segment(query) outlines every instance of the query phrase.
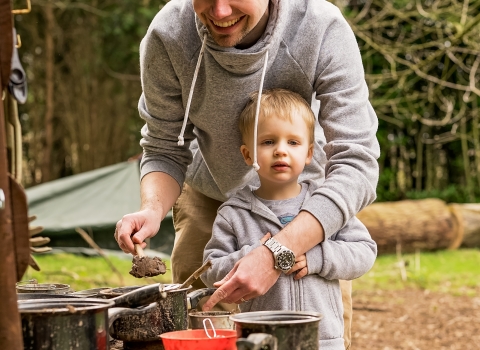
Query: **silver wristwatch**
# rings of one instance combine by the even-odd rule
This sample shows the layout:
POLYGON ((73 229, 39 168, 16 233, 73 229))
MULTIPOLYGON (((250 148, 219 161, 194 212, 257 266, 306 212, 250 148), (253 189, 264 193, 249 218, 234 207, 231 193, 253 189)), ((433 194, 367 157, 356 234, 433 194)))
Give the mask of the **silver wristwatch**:
POLYGON ((284 272, 285 273, 289 271, 293 267, 295 263, 295 257, 294 252, 282 245, 271 236, 264 244, 267 248, 271 250, 273 254, 275 263, 274 267, 284 272))

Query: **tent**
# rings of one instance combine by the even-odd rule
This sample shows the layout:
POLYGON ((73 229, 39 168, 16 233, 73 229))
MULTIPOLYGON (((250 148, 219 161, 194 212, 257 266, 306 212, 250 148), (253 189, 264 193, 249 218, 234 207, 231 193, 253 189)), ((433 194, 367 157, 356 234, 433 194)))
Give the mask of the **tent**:
MULTIPOLYGON (((137 211, 140 207, 140 195, 139 160, 132 160, 56 180, 29 188, 26 191, 29 209, 29 216, 34 215, 38 218, 30 224, 34 226, 42 226, 44 229, 41 235, 51 238, 50 247, 88 247, 88 245, 75 230, 78 227, 86 231, 102 249, 119 249, 113 236, 116 222, 125 214, 137 211)), ((149 241, 149 248, 154 249, 170 254, 174 238, 174 230, 170 213, 162 223, 160 232, 149 241)))

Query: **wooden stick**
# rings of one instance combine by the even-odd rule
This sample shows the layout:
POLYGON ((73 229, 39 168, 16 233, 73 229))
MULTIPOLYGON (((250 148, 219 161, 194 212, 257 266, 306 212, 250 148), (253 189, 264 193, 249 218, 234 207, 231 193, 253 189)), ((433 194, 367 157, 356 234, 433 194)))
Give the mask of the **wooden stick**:
POLYGON ((196 280, 207 270, 212 266, 212 264, 210 260, 207 260, 204 264, 191 275, 178 289, 186 288, 188 287, 196 280))
POLYGON ((110 260, 104 252, 84 230, 78 227, 74 230, 80 234, 83 239, 94 249, 99 253, 99 255, 103 257, 112 270, 112 271, 116 273, 120 280, 121 286, 125 286, 122 274, 120 272, 110 260))
POLYGON ((402 256, 401 251, 401 244, 399 243, 397 243, 396 248, 396 252, 398 261, 398 265, 400 270, 402 281, 406 281, 407 279, 407 275, 405 267, 405 262, 402 256))
POLYGON ((140 244, 134 244, 134 246, 135 250, 139 257, 144 257, 145 255, 145 254, 143 250, 143 249, 140 244))

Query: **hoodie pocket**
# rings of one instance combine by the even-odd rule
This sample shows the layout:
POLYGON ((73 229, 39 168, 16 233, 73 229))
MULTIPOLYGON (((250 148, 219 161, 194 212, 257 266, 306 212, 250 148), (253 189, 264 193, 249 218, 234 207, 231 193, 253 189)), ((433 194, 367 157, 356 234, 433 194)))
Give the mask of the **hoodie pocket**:
POLYGON ((341 292, 338 280, 328 282, 328 288, 330 303, 334 313, 336 317, 336 321, 339 323, 337 329, 341 330, 342 332, 338 337, 343 337, 343 329, 344 328, 343 321, 343 306, 341 292))

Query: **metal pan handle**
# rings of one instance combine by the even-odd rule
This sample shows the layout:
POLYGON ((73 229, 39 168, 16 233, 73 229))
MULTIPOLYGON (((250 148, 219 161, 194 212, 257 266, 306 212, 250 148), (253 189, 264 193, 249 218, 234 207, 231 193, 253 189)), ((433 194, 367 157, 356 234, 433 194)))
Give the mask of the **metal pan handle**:
POLYGON ((156 301, 162 294, 163 290, 163 286, 161 283, 154 284, 139 288, 132 291, 111 299, 115 303, 115 307, 137 307, 142 305, 146 305, 156 301))

